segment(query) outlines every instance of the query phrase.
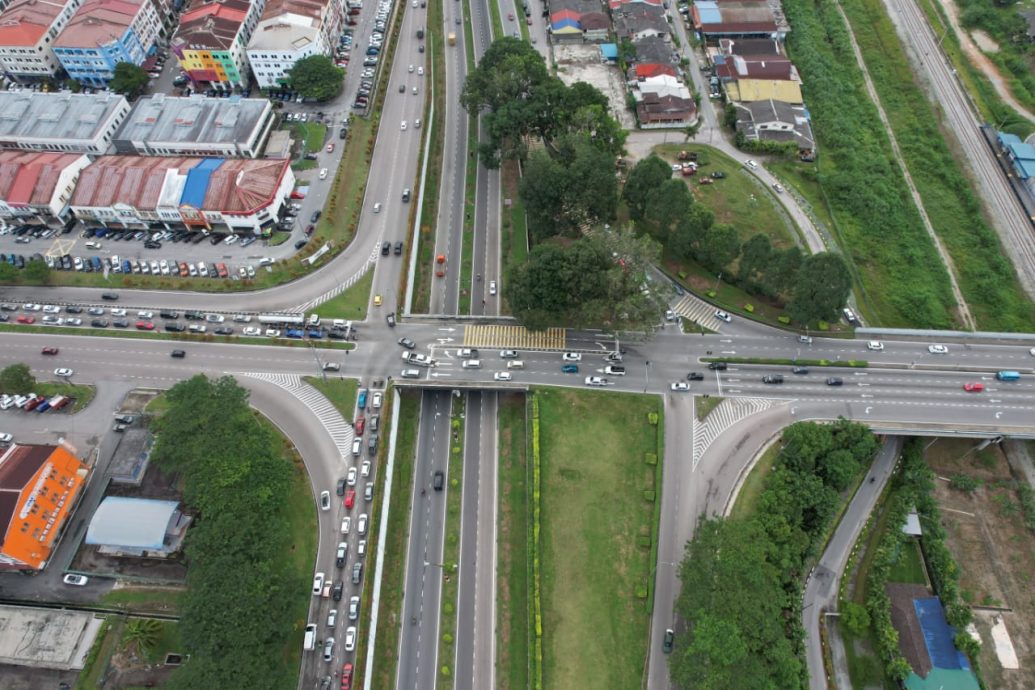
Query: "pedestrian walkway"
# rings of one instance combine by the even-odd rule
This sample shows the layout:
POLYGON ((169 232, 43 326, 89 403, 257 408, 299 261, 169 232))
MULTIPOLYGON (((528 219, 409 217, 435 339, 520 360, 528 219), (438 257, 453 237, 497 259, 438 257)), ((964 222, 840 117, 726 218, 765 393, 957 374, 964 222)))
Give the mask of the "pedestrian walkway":
POLYGON ((712 410, 703 421, 698 421, 696 413, 692 420, 693 459, 691 466, 695 467, 707 449, 718 436, 738 422, 750 416, 768 409, 780 401, 762 398, 727 398, 712 410))
POLYGON ((532 331, 520 326, 492 325, 465 325, 463 344, 468 347, 505 348, 527 350, 565 350, 565 328, 551 328, 544 331, 532 331))
POLYGON ((708 329, 716 332, 720 331, 723 322, 714 317, 715 307, 691 294, 686 294, 671 308, 674 312, 708 329))
POLYGON ((274 384, 292 394, 311 410, 331 436, 342 457, 347 457, 351 452, 351 446, 354 435, 352 426, 344 420, 336 408, 318 390, 304 382, 300 376, 283 374, 241 372, 235 375, 246 376, 274 384))

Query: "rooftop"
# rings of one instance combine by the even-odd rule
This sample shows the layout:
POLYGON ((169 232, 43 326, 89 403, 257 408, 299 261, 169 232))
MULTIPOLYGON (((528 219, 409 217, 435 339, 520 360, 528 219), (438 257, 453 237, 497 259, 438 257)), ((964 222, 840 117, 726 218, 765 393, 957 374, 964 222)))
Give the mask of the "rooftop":
POLYGON ((0 145, 17 138, 42 139, 55 143, 65 140, 89 141, 102 131, 115 111, 126 104, 125 98, 117 94, 85 94, 0 91, 0 145))
POLYGON ((35 46, 49 29, 51 25, 64 8, 65 3, 53 0, 13 0, 0 15, 0 46, 35 46))
POLYGON ((316 42, 321 26, 321 12, 324 4, 315 2, 305 2, 301 0, 276 0, 268 4, 249 42, 248 49, 253 50, 284 51, 296 51, 316 42), (271 8, 276 12, 271 15, 271 8))
POLYGON ((196 93, 188 97, 170 97, 162 94, 139 98, 113 139, 116 141, 146 142, 154 148, 162 148, 162 144, 222 144, 247 141, 264 114, 271 107, 267 99, 211 98, 196 93))
POLYGON ((726 87, 730 100, 747 102, 769 100, 781 101, 792 104, 803 104, 803 99, 800 86, 797 82, 782 80, 750 79, 739 79, 729 83, 726 87))
POLYGON ((230 50, 250 10, 250 0, 210 0, 196 5, 182 15, 179 27, 172 43, 180 50, 230 50))
POLYGON ((695 0, 693 11, 696 26, 708 33, 746 33, 753 34, 774 32, 778 29, 775 14, 765 0, 731 0, 720 2, 716 0, 695 0))
POLYGON ((178 502, 110 496, 104 499, 95 512, 88 527, 85 542, 90 545, 111 546, 139 549, 159 550, 163 548, 168 527, 178 511, 178 502))
POLYGON ((131 25, 143 3, 152 0, 86 0, 78 9, 53 43, 54 48, 103 47, 119 40, 131 25))
POLYGON ((11 205, 41 206, 50 203, 61 172, 69 165, 83 157, 83 154, 72 154, 44 152, 4 151, 0 155, 0 197, 11 205))

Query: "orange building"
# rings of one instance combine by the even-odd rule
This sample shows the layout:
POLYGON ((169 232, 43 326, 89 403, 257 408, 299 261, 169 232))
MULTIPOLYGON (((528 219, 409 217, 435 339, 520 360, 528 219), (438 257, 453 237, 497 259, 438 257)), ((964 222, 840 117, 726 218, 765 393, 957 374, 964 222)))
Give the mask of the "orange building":
POLYGON ((13 444, 0 455, 0 569, 39 570, 46 565, 58 536, 85 485, 89 470, 88 466, 62 447, 50 445, 27 445, 13 444))

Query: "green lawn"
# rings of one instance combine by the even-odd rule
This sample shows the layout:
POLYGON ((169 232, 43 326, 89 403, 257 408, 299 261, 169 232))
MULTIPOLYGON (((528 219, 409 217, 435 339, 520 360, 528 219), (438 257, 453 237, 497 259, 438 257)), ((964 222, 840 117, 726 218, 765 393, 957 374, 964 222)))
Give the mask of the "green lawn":
POLYGON ((647 423, 647 413, 659 410, 658 397, 613 393, 544 389, 536 393, 540 400, 542 477, 542 548, 543 674, 546 688, 636 688, 642 685, 650 613, 646 604, 647 582, 654 565, 650 561, 654 504, 646 500, 643 491, 655 489, 655 467, 645 464, 645 454, 658 452, 657 428, 647 423))
POLYGON ((754 513, 759 498, 765 486, 765 483, 780 452, 782 447, 781 443, 773 443, 757 461, 745 478, 731 511, 730 518, 746 518, 754 513))
POLYGON ((169 653, 184 653, 184 648, 180 636, 177 621, 159 621, 160 627, 160 632, 156 643, 153 647, 146 650, 144 656, 149 663, 159 663, 163 662, 169 653))
POLYGON ((899 554, 899 559, 893 564, 889 574, 888 580, 894 582, 927 585, 926 575, 917 543, 912 541, 905 544, 899 554))
POLYGON ((334 406, 346 421, 350 421, 355 411, 355 406, 358 384, 358 380, 336 376, 328 376, 326 382, 322 377, 306 376, 304 381, 319 390, 334 406))
POLYGON ((371 267, 359 280, 340 294, 318 306, 315 310, 320 317, 326 319, 347 319, 361 321, 366 319, 374 271, 371 267))
POLYGON ((529 486, 526 431, 526 397, 522 394, 507 394, 500 397, 499 420, 499 513, 497 537, 498 570, 497 591, 497 689, 502 690, 518 690, 529 686, 529 652, 530 648, 528 554, 529 486))
POLYGON ((322 150, 327 131, 327 126, 319 123, 306 122, 304 123, 292 123, 290 127, 294 134, 296 140, 304 142, 305 149, 307 153, 314 153, 322 150))
POLYGON ((112 655, 117 651, 125 624, 125 616, 108 616, 102 625, 97 638, 87 657, 84 667, 76 679, 75 690, 93 690, 99 687, 112 655))
POLYGON ((403 392, 396 441, 393 474, 392 494, 379 605, 377 644, 375 649, 372 687, 378 690, 394 690, 398 659, 398 655, 409 518, 421 396, 419 392, 403 392))
POLYGON ((101 598, 100 603, 104 605, 135 612, 170 613, 176 613, 179 607, 182 590, 169 587, 129 587, 110 590, 101 598))
POLYGON ((706 418, 725 398, 715 396, 710 396, 706 398, 702 396, 697 396, 694 401, 695 415, 699 422, 703 422, 706 418))
POLYGON ((465 431, 464 421, 467 398, 454 396, 451 402, 450 417, 450 428, 456 439, 451 442, 447 469, 446 516, 444 531, 445 539, 441 564, 435 569, 442 579, 439 636, 439 670, 436 687, 442 690, 448 690, 454 686, 453 676, 457 671, 453 664, 456 652, 455 644, 458 615, 457 605, 459 580, 457 573, 459 558, 460 517, 462 500, 463 466, 465 431))

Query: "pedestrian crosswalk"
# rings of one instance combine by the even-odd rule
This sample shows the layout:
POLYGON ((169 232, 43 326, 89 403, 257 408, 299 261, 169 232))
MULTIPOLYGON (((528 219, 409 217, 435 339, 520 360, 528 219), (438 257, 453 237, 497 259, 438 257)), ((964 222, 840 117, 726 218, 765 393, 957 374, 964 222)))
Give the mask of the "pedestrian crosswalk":
MULTIPOLYGON (((738 422, 750 416, 768 409, 780 401, 762 398, 726 398, 707 415, 703 421, 698 421, 696 413, 692 419, 693 464, 694 468, 707 449, 718 436, 738 422)), ((695 404, 699 404, 699 400, 695 400, 695 404)))
POLYGON ((354 434, 351 424, 345 421, 336 408, 316 389, 303 381, 298 375, 244 372, 243 375, 277 385, 290 393, 303 403, 320 421, 331 437, 342 457, 349 457, 354 434))
POLYGON ((520 326, 496 325, 467 325, 464 330, 464 346, 473 347, 499 348, 529 350, 560 350, 565 349, 565 328, 552 328, 541 331, 532 331, 520 326))
POLYGON ((686 294, 671 308, 674 312, 710 330, 718 332, 724 323, 714 316, 715 308, 714 306, 690 294, 686 294))

